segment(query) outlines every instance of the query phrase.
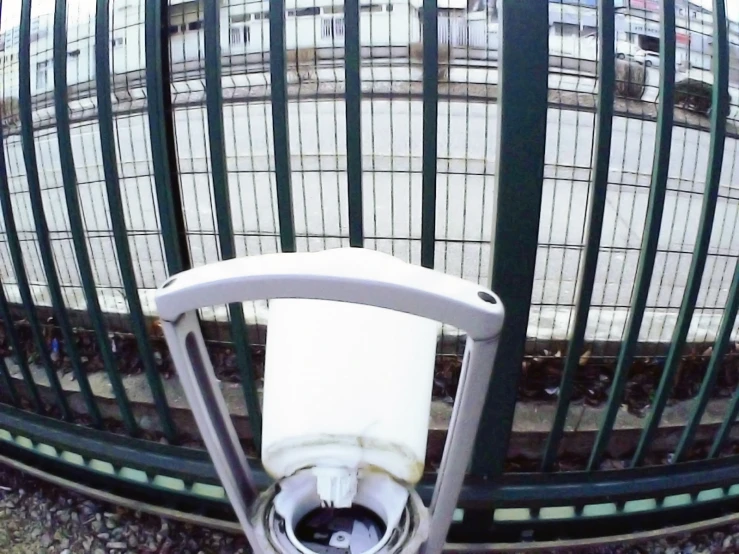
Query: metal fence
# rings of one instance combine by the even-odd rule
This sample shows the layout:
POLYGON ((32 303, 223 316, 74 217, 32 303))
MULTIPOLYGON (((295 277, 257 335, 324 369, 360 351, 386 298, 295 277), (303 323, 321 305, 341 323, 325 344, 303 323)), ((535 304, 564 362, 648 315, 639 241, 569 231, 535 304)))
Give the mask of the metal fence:
MULTIPOLYGON (((619 41, 639 36, 638 14, 625 16, 605 0, 565 23, 546 0, 502 1, 500 13, 441 13, 436 1, 295 5, 273 0, 267 10, 246 0, 177 2, 157 0, 57 0, 49 14, 47 3, 26 1, 1 7, 2 121, 0 152, 0 317, 3 323, 0 364, 0 443, 3 455, 105 490, 227 519, 233 516, 184 402, 157 323, 152 291, 170 275, 215 260, 274 252, 308 251, 348 245, 386 251, 405 260, 490 285, 506 304, 507 320, 474 459, 449 540, 470 543, 553 538, 628 530, 648 512, 650 525, 710 517, 735 507, 739 484, 734 423, 739 408, 736 319, 739 302, 737 155, 739 96, 728 79, 736 64, 729 51, 739 26, 727 19, 723 0, 698 18, 683 16, 673 0, 661 2, 657 65, 620 61, 619 41)), ((244 446, 257 457, 261 427, 259 399, 268 304, 216 306, 199 314, 244 446)), ((427 477, 419 490, 428 500, 456 386, 461 342, 454 329, 445 329, 439 347, 427 477)))

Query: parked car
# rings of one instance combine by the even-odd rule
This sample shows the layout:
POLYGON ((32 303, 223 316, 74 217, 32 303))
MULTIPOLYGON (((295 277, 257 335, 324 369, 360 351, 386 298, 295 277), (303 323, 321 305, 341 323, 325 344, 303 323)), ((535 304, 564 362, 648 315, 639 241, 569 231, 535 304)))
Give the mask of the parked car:
POLYGON ((639 49, 634 56, 635 61, 642 64, 646 67, 660 67, 660 60, 659 53, 651 51, 639 49))
MULTIPOLYGON (((640 49, 634 56, 634 61, 643 65, 648 68, 651 67, 660 67, 660 56, 658 52, 649 51, 640 49)), ((678 53, 676 56, 676 69, 679 71, 687 71, 690 67, 689 61, 686 55, 678 53)))
POLYGON ((636 44, 626 41, 617 41, 615 46, 616 54, 617 59, 631 59, 635 58, 636 54, 640 49, 636 44))

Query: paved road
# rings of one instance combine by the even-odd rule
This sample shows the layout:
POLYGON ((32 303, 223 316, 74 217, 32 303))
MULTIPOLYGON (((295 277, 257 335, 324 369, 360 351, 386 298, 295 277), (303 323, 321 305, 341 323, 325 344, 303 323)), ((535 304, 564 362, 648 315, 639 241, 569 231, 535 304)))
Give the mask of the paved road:
MULTIPOLYGON (((529 333, 540 338, 565 338, 576 286, 587 207, 593 134, 593 114, 551 109, 548 115, 546 158, 535 287, 529 333)), ((437 229, 437 268, 481 283, 487 280, 493 215, 497 106, 457 102, 439 105, 439 141, 437 229)), ((422 118, 422 102, 374 100, 362 103, 365 231, 370 246, 416 262, 420 261, 422 118)), ((611 155, 609 190, 594 303, 588 338, 616 339, 621 336, 636 269, 645 216, 654 144, 655 124, 616 117, 611 155)), ((295 218, 299 250, 316 250, 348 244, 344 107, 342 101, 290 103, 290 141, 295 218)), ((661 340, 669 337, 687 276, 700 213, 709 139, 706 133, 676 128, 674 132, 668 193, 655 274, 642 339, 661 340)), ((276 252, 278 230, 273 176, 269 105, 256 103, 227 104, 224 116, 233 220, 239 254, 276 252)), ((151 290, 166 278, 153 187, 146 115, 122 116, 117 123, 119 164, 128 228, 137 232, 130 239, 145 310, 154 313, 151 290)), ((106 311, 126 313, 116 259, 110 236, 97 131, 94 121, 73 128, 73 143, 83 209, 101 302, 106 311)), ((207 149, 207 124, 202 107, 177 110, 176 131, 183 202, 192 255, 196 264, 217 259, 207 149)), ((739 192, 728 186, 735 178, 736 140, 727 140, 721 195, 717 214, 699 306, 723 306, 739 247, 736 229, 739 192)), ((69 306, 84 308, 65 212, 55 134, 38 134, 37 149, 49 226, 53 232, 57 263, 69 306)), ((7 137, 6 146, 14 208, 24 247, 26 267, 39 304, 50 304, 35 242, 18 137, 7 137)), ((720 309, 696 316, 692 337, 701 340, 715 333, 720 309)), ((5 244, 0 244, 1 273, 9 299, 19 301, 5 244)), ((264 306, 258 306, 252 317, 265 318, 264 306)))

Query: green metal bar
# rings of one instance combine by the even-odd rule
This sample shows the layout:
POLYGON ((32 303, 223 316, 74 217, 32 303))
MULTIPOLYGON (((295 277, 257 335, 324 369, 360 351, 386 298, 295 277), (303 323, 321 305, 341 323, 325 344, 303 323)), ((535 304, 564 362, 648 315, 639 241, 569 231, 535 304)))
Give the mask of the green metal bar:
POLYGON ((642 241, 636 281, 625 337, 620 350, 616 369, 605 414, 596 438, 587 467, 588 471, 597 469, 607 446, 620 405, 643 318, 653 271, 663 212, 671 148, 674 101, 675 57, 675 0, 664 0, 661 4, 660 51, 660 90, 654 160, 651 181, 651 190, 647 211, 645 230, 642 241))
POLYGON ((498 138, 495 230, 492 244, 491 286, 500 296, 506 308, 506 324, 501 335, 496 367, 490 384, 485 409, 480 423, 472 466, 472 474, 494 478, 502 472, 510 435, 524 350, 536 259, 539 217, 541 203, 546 131, 548 74, 548 2, 544 0, 503 0, 501 14, 501 46, 499 68, 498 138))
MULTIPOLYGON (((688 462, 668 468, 660 467, 639 468, 604 472, 597 476, 597 483, 588 472, 530 473, 508 473, 494 481, 466 480, 460 491, 459 506, 466 508, 494 505, 508 507, 516 507, 589 504, 607 501, 620 502, 636 499, 696 492, 739 482, 739 466, 736 455, 715 460, 688 462)), ((166 475, 184 480, 218 484, 219 479, 206 450, 185 448, 132 438, 92 428, 76 426, 0 404, 0 428, 13 434, 25 437, 35 442, 52 446, 59 452, 70 451, 87 458, 108 461, 115 466, 139 469, 151 476, 166 475)), ((257 485, 261 491, 273 483, 256 458, 248 458, 257 485)), ((426 474, 416 486, 416 490, 425 502, 430 502, 436 478, 434 474, 426 474)))
MULTIPOLYGON (((2 126, 2 120, 0 120, 0 200, 8 245, 22 301, 28 315, 28 319, 37 348, 42 356, 44 355, 44 343, 34 308, 23 261, 11 205, 4 146, 4 132, 2 126)), ((31 404, 36 412, 43 413, 44 409, 38 390, 31 373, 25 351, 17 334, 4 290, 0 283, 0 315, 5 323, 5 330, 30 397, 31 404)), ((1 16, 4 1, 0 0, 0 14, 1 16)), ((44 360, 48 359, 48 354, 44 360)))
MULTIPOLYGON (((32 105, 30 87, 30 32, 31 0, 24 0, 21 5, 19 52, 19 117, 21 125, 21 141, 30 199, 32 206, 39 251, 45 270, 48 287, 57 320, 63 336, 65 349, 69 355, 75 375, 78 379, 88 412, 93 420, 99 422, 99 414, 75 345, 75 338, 68 320, 54 260, 40 187, 33 132, 32 105)), ((59 398, 59 403, 66 420, 72 417, 54 366, 49 357, 43 360, 52 389, 59 398)))
MULTIPOLYGON (((122 384, 116 361, 111 349, 106 326, 95 288, 95 284, 86 241, 77 188, 77 179, 72 148, 68 108, 67 85, 67 61, 66 0, 56 0, 54 16, 54 95, 57 135, 62 177, 71 233, 76 254, 80 277, 86 300, 87 311, 94 330, 101 358, 110 381, 116 388, 116 402, 130 433, 135 427, 128 427, 134 420, 130 405, 122 384)), ((85 376, 83 394, 93 398, 85 376)), ((101 417, 98 411, 95 419, 101 424, 101 417)))
POLYGON ((599 45, 598 74, 599 85, 595 135, 594 169, 588 216, 589 226, 575 312, 575 321, 567 352, 554 421, 545 448, 541 466, 541 471, 550 471, 555 460, 563 433, 573 389, 573 383, 582 351, 592 297, 599 252, 607 193, 612 133, 615 81, 615 8, 612 0, 599 0, 598 15, 599 45))
POLYGON ((287 90, 286 79, 285 24, 285 0, 270 0, 269 5, 270 53, 271 103, 277 200, 281 248, 283 252, 292 252, 296 251, 291 179, 291 169, 289 139, 287 90))
MULTIPOLYGON (((0 375, 5 384, 5 388, 13 406, 19 406, 19 397, 15 385, 8 369, 6 361, 4 357, 0 356, 0 375)), ((6 332, 6 336, 9 336, 13 352, 18 357, 17 353, 20 352, 16 347, 15 332, 12 319, 5 317, 6 312, 9 314, 7 303, 4 292, 0 283, 0 314, 6 327, 13 328, 6 332)), ((35 385, 31 378, 30 383, 30 391, 33 405, 35 409, 40 410, 40 402, 35 385)))
MULTIPOLYGON (((731 402, 721 425, 715 436, 707 458, 714 458, 718 457, 722 450, 726 441, 729 436, 738 414, 739 414, 739 388, 735 392, 731 402)), ((687 445, 682 448, 686 449, 688 445, 687 445)), ((704 392, 702 388, 700 392, 704 392)))
MULTIPOLYGON (((689 420, 684 429, 673 457, 673 464, 682 461, 693 442, 694 436, 706 408, 717 379, 731 336, 739 307, 739 264, 737 264, 729 293, 729 297, 722 320, 721 325, 712 353, 707 370, 689 420)), ((728 414, 724 420, 715 437, 717 440, 714 444, 709 457, 715 457, 720 449, 733 424, 736 417, 736 401, 739 395, 736 395, 732 401, 728 414)))
MULTIPOLYGON (((173 429, 168 422, 169 414, 167 401, 155 362, 152 348, 147 335, 146 322, 141 305, 131 255, 124 215, 116 157, 116 146, 111 99, 110 70, 110 53, 109 0, 97 0, 96 9, 95 42, 96 77, 97 99, 103 169, 110 212, 111 225, 124 289, 129 309, 132 329, 138 346, 140 357, 163 429, 173 429)), ((112 383, 116 396, 126 394, 122 384, 112 383)), ((135 420, 129 423, 132 434, 136 427, 135 420)))
MULTIPOLYGON (((205 0, 204 25, 206 74, 206 103, 210 154, 215 208, 221 257, 224 261, 236 257, 231 214, 231 205, 228 184, 228 176, 224 146, 224 134, 222 105, 220 34, 220 0, 205 0)), ((247 342, 247 328, 241 303, 229 304, 231 324, 231 334, 241 378, 252 433, 257 449, 261 449, 261 410, 257 392, 255 376, 247 342)), ((281 226, 281 238, 285 237, 281 226)), ((292 239, 294 244, 294 233, 292 239)))
MULTIPOLYGON (((151 140, 155 187, 163 241, 169 276, 191 268, 180 189, 176 173, 177 159, 171 105, 169 62, 169 35, 163 32, 164 22, 168 22, 168 2, 160 0, 151 0, 146 3, 145 26, 146 75, 149 125, 151 140)), ((168 405, 164 403, 159 408, 164 431, 170 441, 176 439, 176 428, 168 405)))
POLYGON ((176 173, 176 155, 171 108, 171 100, 169 70, 169 45, 168 34, 162 32, 164 22, 168 22, 168 2, 160 0, 150 0, 146 2, 145 25, 146 79, 148 106, 149 131, 151 138, 154 179, 164 247, 169 275, 173 275, 191 267, 179 185, 176 173))
POLYGON ((345 100, 346 116, 347 175, 348 181, 349 235, 351 247, 362 247, 364 238, 363 227, 362 169, 361 128, 361 79, 360 75, 361 59, 359 15, 359 0, 345 0, 344 14, 345 20, 345 68, 346 96, 345 100))
POLYGON ((0 375, 4 384, 4 387, 12 405, 17 407, 19 404, 18 396, 13 382, 9 372, 7 366, 5 358, 0 357, 0 375))
MULTIPOLYGON (((0 283, 0 316, 5 324, 5 331, 11 345, 16 362, 19 367, 34 410, 40 413, 44 412, 43 405, 36 385, 33 379, 25 352, 14 325, 11 313, 4 291, 0 283)), ((5 205, 9 202, 3 192, 8 190, 4 151, 2 140, 2 132, 0 132, 0 196, 3 206, 3 216, 7 232, 8 240, 14 267, 19 267, 13 254, 13 249, 18 248, 18 254, 20 253, 16 231, 9 231, 9 220, 7 219, 5 205)), ((26 301, 31 296, 23 266, 20 266, 20 272, 16 270, 17 279, 26 311, 35 315, 32 305, 29 311, 26 301)), ((37 320, 33 321, 29 319, 34 337, 36 339, 36 330, 33 326, 38 324, 37 320)))
POLYGON ((724 0, 714 0, 713 4, 714 8, 712 72, 714 80, 711 109, 709 159, 702 207, 696 245, 692 258, 686 287, 672 339, 652 408, 632 460, 632 465, 637 466, 642 464, 654 437, 673 385, 674 375, 681 361, 685 342, 692 319, 703 275, 708 252, 718 196, 724 153, 726 121, 729 111, 729 57, 726 16, 724 0))
POLYGON ((435 248, 437 181, 437 143, 438 105, 438 25, 437 0, 423 0, 423 148, 422 175, 422 220, 421 243, 421 265, 428 268, 434 268, 435 248))

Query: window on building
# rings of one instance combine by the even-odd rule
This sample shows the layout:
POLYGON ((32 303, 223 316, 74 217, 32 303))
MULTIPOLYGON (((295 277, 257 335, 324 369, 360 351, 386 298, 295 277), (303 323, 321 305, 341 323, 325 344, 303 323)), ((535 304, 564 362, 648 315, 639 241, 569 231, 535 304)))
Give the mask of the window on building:
POLYGON ((381 12, 382 10, 382 5, 375 4, 371 4, 369 5, 361 5, 360 8, 360 12, 364 13, 381 12))
POLYGON ((660 38, 646 35, 638 35, 638 41, 639 47, 643 50, 648 51, 655 52, 659 53, 660 47, 659 49, 660 43, 659 39, 660 38))
POLYGON ((239 15, 234 15, 230 17, 230 22, 233 24, 237 23, 241 23, 250 21, 251 17, 251 14, 237 14, 239 15))
POLYGON ((594 36, 592 35, 597 36, 597 29, 598 28, 585 25, 580 31, 580 35, 583 37, 594 36))
POLYGON ((48 71, 51 66, 50 59, 45 61, 37 62, 36 67, 36 89, 39 90, 47 88, 48 78, 48 71))
POLYGON ((80 53, 80 49, 76 49, 68 52, 68 56, 71 57, 79 57, 80 53))
POLYGON ((344 17, 336 17, 334 18, 327 18, 323 19, 321 27, 321 34, 322 38, 328 38, 335 39, 344 37, 344 17))
POLYGON ((111 40, 111 44, 114 48, 118 46, 121 46, 125 44, 125 38, 123 37, 115 37, 111 40))
POLYGON ((181 33, 186 33, 189 31, 196 31, 202 28, 203 15, 200 2, 196 0, 183 2, 170 6, 169 15, 169 31, 170 35, 175 35, 181 33))
POLYGON ((299 17, 306 16, 314 16, 320 14, 320 7, 307 7, 303 8, 291 10, 287 10, 287 16, 299 17))
POLYGON ((232 27, 230 30, 230 45, 248 45, 250 42, 250 28, 247 26, 241 26, 239 27, 232 27))
POLYGON ((557 36, 579 36, 580 32, 580 28, 579 25, 567 23, 555 22, 551 28, 557 36))

